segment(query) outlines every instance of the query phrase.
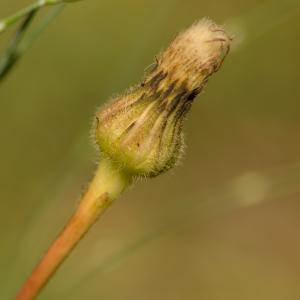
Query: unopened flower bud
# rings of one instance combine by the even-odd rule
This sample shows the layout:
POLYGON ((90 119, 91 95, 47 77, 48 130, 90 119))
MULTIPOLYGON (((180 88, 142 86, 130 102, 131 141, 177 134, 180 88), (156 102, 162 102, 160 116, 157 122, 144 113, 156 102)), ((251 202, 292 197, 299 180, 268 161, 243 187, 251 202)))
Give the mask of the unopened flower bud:
POLYGON ((203 19, 178 35, 168 48, 156 59, 156 63, 140 85, 115 98, 112 103, 108 104, 96 113, 96 139, 101 151, 128 172, 135 176, 153 177, 167 170, 176 164, 182 153, 183 144, 182 123, 196 95, 201 91, 210 75, 218 70, 229 50, 231 39, 223 29, 208 19, 203 19))

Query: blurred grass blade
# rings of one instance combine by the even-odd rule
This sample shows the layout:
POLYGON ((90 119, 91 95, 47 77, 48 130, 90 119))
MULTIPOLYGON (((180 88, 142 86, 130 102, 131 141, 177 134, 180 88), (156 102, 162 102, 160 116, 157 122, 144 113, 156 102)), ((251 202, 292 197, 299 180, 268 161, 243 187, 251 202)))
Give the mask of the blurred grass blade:
POLYGON ((11 44, 2 58, 0 62, 0 83, 6 77, 22 56, 38 37, 46 28, 56 16, 60 13, 64 6, 64 3, 53 8, 50 12, 32 32, 26 35, 26 32, 33 18, 36 14, 38 10, 37 9, 30 12, 27 16, 25 20, 21 25, 13 39, 12 38, 11 44))
POLYGON ((18 11, 14 14, 8 17, 1 20, 0 21, 0 33, 4 32, 7 28, 13 25, 24 18, 36 11, 46 6, 60 4, 64 1, 60 0, 37 0, 37 1, 18 11))
POLYGON ((1 82, 4 78, 9 72, 13 66, 17 61, 19 58, 18 48, 19 44, 23 38, 25 33, 32 21, 37 12, 37 8, 33 10, 28 14, 23 22, 18 29, 15 35, 12 39, 10 44, 0 63, 0 80, 1 82))

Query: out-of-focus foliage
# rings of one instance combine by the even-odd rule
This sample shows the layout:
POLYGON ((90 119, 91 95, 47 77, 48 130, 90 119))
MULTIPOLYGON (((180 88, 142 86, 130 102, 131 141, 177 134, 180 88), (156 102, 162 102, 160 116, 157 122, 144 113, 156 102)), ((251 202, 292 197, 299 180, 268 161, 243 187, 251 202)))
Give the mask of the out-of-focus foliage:
MULTIPOLYGON (((89 140, 91 120, 96 107, 105 102, 109 97, 138 81, 156 53, 164 48, 177 32, 203 16, 208 16, 231 29, 235 35, 236 44, 221 70, 210 81, 205 91, 196 101, 186 126, 187 152, 182 166, 168 174, 138 185, 127 193, 114 205, 75 251, 44 291, 39 299, 136 299, 275 300, 295 300, 300 298, 300 244, 298 239, 300 223, 300 138, 299 66, 300 60, 299 21, 300 11, 298 1, 241 1, 151 0, 102 1, 90 0, 68 5, 61 15, 49 27, 0 86, 0 266, 0 299, 9 300, 70 215, 92 172, 97 155, 89 140)), ((0 18, 7 16, 31 1, 11 0, 0 2, 0 18)), ((0 50, 4 51, 14 27, 0 37, 0 50)))

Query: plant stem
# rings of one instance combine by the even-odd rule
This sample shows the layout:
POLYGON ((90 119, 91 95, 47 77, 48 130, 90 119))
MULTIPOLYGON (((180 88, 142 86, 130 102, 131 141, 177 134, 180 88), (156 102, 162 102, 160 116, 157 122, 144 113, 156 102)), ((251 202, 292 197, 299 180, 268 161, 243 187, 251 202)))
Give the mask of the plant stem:
POLYGON ((33 18, 37 12, 37 9, 28 14, 24 21, 13 38, 10 45, 1 59, 0 64, 0 82, 4 79, 12 68, 17 62, 22 55, 23 55, 36 39, 45 29, 49 24, 61 11, 64 8, 65 4, 61 4, 51 10, 45 17, 37 26, 32 32, 33 33, 26 34, 27 29, 33 18))
POLYGON ((13 15, 1 20, 0 21, 0 33, 4 32, 6 29, 31 13, 38 10, 43 7, 50 5, 53 5, 58 4, 64 2, 61 0, 39 0, 34 3, 22 9, 13 15))
POLYGON ((77 209, 61 233, 57 238, 41 260, 25 283, 15 299, 18 300, 30 300, 35 298, 46 284, 61 264, 80 240, 84 236, 99 217, 131 182, 131 177, 121 171, 112 163, 105 159, 100 163, 93 179, 90 184, 77 209))

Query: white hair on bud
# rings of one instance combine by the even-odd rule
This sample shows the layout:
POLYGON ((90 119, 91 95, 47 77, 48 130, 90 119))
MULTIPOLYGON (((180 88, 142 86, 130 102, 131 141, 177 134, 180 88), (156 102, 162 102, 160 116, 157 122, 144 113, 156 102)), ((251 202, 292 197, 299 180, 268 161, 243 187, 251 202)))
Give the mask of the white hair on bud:
POLYGON ((175 43, 178 43, 177 46, 181 46, 183 50, 185 50, 187 55, 195 55, 195 58, 202 62, 206 61, 212 57, 216 57, 223 58, 227 54, 230 44, 231 39, 224 29, 220 27, 215 23, 208 18, 204 18, 193 25, 181 34, 175 41, 175 43))
POLYGON ((204 77, 208 77, 213 73, 218 70, 229 50, 231 41, 231 38, 222 27, 219 26, 208 18, 204 18, 197 22, 187 29, 179 34, 171 44, 161 56, 160 61, 161 67, 165 70, 173 70, 174 77, 179 77, 184 76, 190 79, 188 83, 191 88, 202 82, 204 77))

